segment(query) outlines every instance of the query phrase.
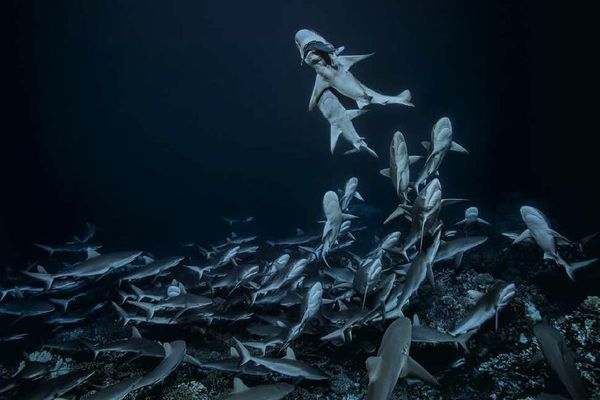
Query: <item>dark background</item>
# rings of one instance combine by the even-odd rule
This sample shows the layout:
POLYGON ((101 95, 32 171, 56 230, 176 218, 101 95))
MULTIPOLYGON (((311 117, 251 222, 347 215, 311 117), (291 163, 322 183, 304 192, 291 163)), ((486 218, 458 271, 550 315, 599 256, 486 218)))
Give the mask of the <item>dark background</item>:
POLYGON ((0 238, 2 263, 37 257, 32 242, 59 242, 82 230, 85 221, 94 221, 107 248, 135 247, 157 252, 174 250, 184 240, 214 241, 227 233, 220 216, 256 215, 258 232, 264 236, 283 236, 300 227, 317 229, 323 192, 341 186, 349 176, 359 176, 362 195, 383 215, 393 210, 395 200, 391 184, 376 172, 387 165, 388 144, 395 129, 403 130, 411 153, 423 152, 418 143, 427 139, 434 121, 446 114, 453 122, 455 140, 470 150, 471 156, 448 155, 441 172, 445 197, 469 197, 494 221, 509 220, 519 230, 518 207, 526 202, 542 207, 562 233, 575 239, 600 228, 597 188, 595 103, 582 100, 588 82, 582 76, 592 53, 574 51, 572 44, 594 29, 563 10, 553 16, 540 1, 359 2, 350 6, 348 1, 197 2, 74 1, 46 2, 15 1, 8 3, 5 54, 7 104, 4 117, 0 238), (316 29, 337 46, 346 45, 345 55, 377 51, 374 57, 355 66, 352 71, 365 84, 384 93, 395 94, 408 87, 413 94, 414 109, 399 106, 373 107, 371 112, 355 121, 357 129, 382 158, 376 160, 364 155, 343 156, 346 144, 341 141, 334 157, 329 154, 329 126, 316 109, 309 113, 307 107, 315 73, 302 65, 292 37, 301 27, 316 29))

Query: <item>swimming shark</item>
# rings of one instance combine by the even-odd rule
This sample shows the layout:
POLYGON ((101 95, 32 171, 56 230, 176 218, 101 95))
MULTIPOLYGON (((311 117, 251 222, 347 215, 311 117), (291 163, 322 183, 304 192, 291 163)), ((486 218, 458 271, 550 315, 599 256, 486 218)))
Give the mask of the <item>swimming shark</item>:
POLYGON ((50 274, 44 271, 33 272, 27 271, 23 271, 24 274, 39 280, 43 281, 47 290, 51 288, 55 279, 69 277, 74 277, 78 278, 87 277, 95 277, 104 275, 113 270, 124 266, 132 262, 143 253, 140 251, 124 251, 104 254, 100 254, 89 248, 87 251, 88 256, 86 260, 66 267, 56 273, 50 274))
POLYGON ((373 157, 378 158, 377 153, 368 146, 364 138, 358 134, 353 124, 352 120, 366 112, 366 110, 347 110, 333 93, 329 89, 322 92, 317 104, 323 116, 330 123, 330 148, 331 154, 333 154, 340 136, 341 136, 352 145, 353 149, 344 153, 349 154, 362 151, 367 153, 373 157))
POLYGON ((346 220, 358 218, 353 215, 343 213, 340 206, 338 195, 332 191, 325 192, 323 199, 323 209, 326 219, 326 221, 323 229, 322 238, 323 245, 322 256, 324 262, 329 266, 326 257, 332 247, 337 243, 342 223, 346 220))
POLYGON ((143 378, 135 376, 135 377, 126 378, 119 382, 115 384, 106 387, 99 390, 90 396, 86 397, 86 400, 121 400, 125 398, 130 393, 135 389, 138 382, 143 378))
POLYGON ((345 185, 344 192, 341 199, 340 198, 340 203, 342 211, 347 211, 349 206, 352 199, 355 198, 361 201, 365 201, 361 194, 357 190, 358 184, 358 180, 355 176, 348 179, 345 185))
POLYGON ((467 354, 469 351, 467 345, 468 340, 476 333, 476 330, 456 336, 451 335, 421 324, 418 315, 414 313, 413 317, 412 330, 412 342, 434 344, 440 344, 447 343, 461 346, 467 354))
POLYGON ((376 280, 380 277, 382 270, 382 263, 380 258, 376 258, 374 259, 368 259, 357 268, 353 281, 353 287, 357 293, 362 294, 362 307, 364 308, 366 299, 370 286, 373 286, 376 280))
POLYGON ((471 291, 470 295, 478 300, 474 306, 458 324, 456 328, 450 333, 456 336, 478 328, 490 318, 495 317, 495 329, 498 330, 498 317, 499 313, 512 299, 516 293, 516 289, 515 285, 511 283, 507 284, 501 282, 497 282, 484 294, 479 292, 471 291))
POLYGON ((545 358, 548 365, 558 377, 574 400, 583 400, 588 398, 586 394, 580 374, 577 369, 573 355, 559 331, 547 323, 542 322, 537 324, 533 327, 534 332, 541 349, 541 354, 537 354, 532 362, 535 362, 545 358))
POLYGON ((323 91, 329 88, 333 88, 341 94, 354 100, 361 109, 369 104, 400 104, 412 107, 410 91, 406 90, 396 96, 383 95, 369 88, 356 79, 349 70, 354 64, 371 56, 372 54, 363 55, 339 56, 343 48, 336 49, 320 35, 307 29, 302 29, 295 34, 295 41, 301 55, 302 60, 316 71, 317 75, 315 83, 309 104, 309 111, 315 106, 323 91))
POLYGON ((23 398, 30 400, 43 400, 56 399, 66 393, 82 384, 92 376, 96 372, 83 371, 79 370, 57 376, 57 377, 45 380, 33 386, 23 398))
POLYGON ((409 356, 412 333, 412 329, 410 320, 401 316, 393 322, 386 330, 381 341, 377 355, 366 360, 366 365, 369 381, 367 392, 366 400, 389 400, 399 378, 411 374, 416 375, 427 382, 438 386, 437 380, 419 364, 409 356))
POLYGON ((534 207, 528 206, 522 206, 520 210, 522 218, 527 227, 520 235, 513 240, 513 244, 517 243, 526 239, 531 238, 537 243, 544 253, 544 259, 551 259, 564 268, 570 279, 574 281, 574 272, 580 269, 596 262, 598 258, 573 263, 569 263, 562 258, 557 251, 556 240, 559 239, 566 242, 570 242, 569 240, 551 228, 547 219, 543 213, 534 207))
POLYGON ((273 247, 278 246, 289 246, 305 244, 315 241, 321 238, 321 234, 312 235, 306 234, 303 230, 298 228, 296 231, 296 235, 288 238, 277 240, 267 240, 266 242, 268 245, 273 247))
POLYGON ((478 223, 486 225, 491 225, 490 223, 483 219, 479 218, 479 211, 477 207, 468 207, 465 211, 465 215, 463 220, 457 222, 455 225, 459 225, 463 224, 466 225, 470 225, 478 223))
POLYGON ((151 303, 128 300, 128 303, 136 306, 145 311, 148 319, 153 318, 155 312, 159 310, 181 310, 172 319, 177 319, 185 312, 191 309, 206 307, 212 303, 212 299, 204 296, 188 293, 183 284, 179 283, 179 286, 181 291, 179 295, 167 298, 156 303, 151 303))
POLYGON ((182 260, 183 262, 184 257, 177 256, 175 257, 170 257, 153 261, 143 266, 124 276, 119 279, 119 285, 123 282, 131 282, 141 280, 150 277, 156 278, 157 276, 174 267, 178 265, 182 260))
POLYGON ((270 370, 287 376, 302 378, 310 380, 325 380, 330 378, 326 374, 316 367, 309 365, 297 360, 293 350, 288 346, 286 354, 283 358, 271 358, 252 356, 243 344, 235 338, 233 338, 236 347, 241 357, 240 365, 243 365, 251 361, 258 365, 261 365, 270 370))
POLYGON ((132 390, 135 390, 144 387, 153 385, 162 381, 168 377, 179 365, 184 360, 186 353, 186 343, 181 340, 163 344, 164 350, 164 357, 157 367, 144 376, 138 381, 134 385, 132 390))
POLYGON ((427 249, 416 256, 410 265, 406 274, 405 281, 401 288, 401 292, 399 296, 390 296, 391 301, 386 306, 386 311, 395 311, 401 315, 403 307, 407 304, 412 295, 415 294, 427 276, 432 286, 434 285, 434 277, 432 268, 440 243, 441 232, 439 229, 431 244, 427 249), (388 305, 395 306, 396 310, 390 309, 388 305))
POLYGON ((390 146, 389 155, 390 153, 389 168, 381 169, 380 173, 384 176, 390 178, 398 196, 404 203, 408 203, 408 195, 410 180, 409 166, 423 157, 420 156, 409 156, 405 139, 403 135, 400 131, 396 131, 393 136, 390 146))
POLYGON ((468 236, 464 237, 461 237, 447 241, 442 241, 435 258, 434 262, 442 261, 454 258, 456 267, 460 266, 465 252, 487 241, 488 237, 482 236, 468 236))
POLYGON ((414 184, 415 189, 418 191, 421 185, 425 183, 428 178, 437 172, 440 167, 442 162, 449 151, 454 151, 465 154, 469 154, 466 149, 452 140, 452 125, 448 117, 443 117, 437 121, 432 130, 431 137, 431 142, 422 142, 422 144, 428 152, 424 165, 414 184))

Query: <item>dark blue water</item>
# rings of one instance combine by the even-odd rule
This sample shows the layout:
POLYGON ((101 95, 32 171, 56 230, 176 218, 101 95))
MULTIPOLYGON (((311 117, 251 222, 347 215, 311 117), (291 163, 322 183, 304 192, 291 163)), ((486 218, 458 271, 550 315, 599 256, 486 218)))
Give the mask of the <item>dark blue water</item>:
MULTIPOLYGON (((99 236, 108 248, 136 247, 167 253, 186 240, 211 241, 228 233, 221 216, 256 215, 255 231, 265 237, 286 235, 297 227, 318 229, 323 192, 339 187, 352 175, 360 178, 360 189, 369 204, 385 215, 396 205, 390 183, 376 172, 386 166, 388 143, 395 129, 403 130, 411 152, 422 152, 418 142, 427 139, 433 123, 444 114, 453 120, 455 139, 471 151, 471 156, 449 155, 441 175, 446 197, 468 197, 489 212, 502 206, 516 217, 521 203, 531 199, 574 236, 586 234, 598 226, 597 198, 584 186, 594 150, 576 143, 580 131, 564 131, 555 119, 572 117, 548 112, 561 86, 547 77, 546 24, 542 2, 382 2, 376 5, 335 2, 152 2, 64 2, 13 2, 9 32, 11 105, 8 109, 10 145, 3 163, 5 205, 0 230, 4 262, 32 258, 32 242, 54 242, 67 238, 89 220, 99 225, 99 236), (329 127, 317 111, 306 111, 315 73, 300 65, 292 35, 301 27, 316 29, 337 45, 345 45, 348 54, 376 51, 376 55, 354 67, 355 74, 370 87, 392 94, 410 88, 416 108, 375 107, 369 114, 356 120, 357 129, 383 158, 376 160, 360 155, 329 154, 329 127)), ((560 100, 563 111, 571 102, 560 100)))

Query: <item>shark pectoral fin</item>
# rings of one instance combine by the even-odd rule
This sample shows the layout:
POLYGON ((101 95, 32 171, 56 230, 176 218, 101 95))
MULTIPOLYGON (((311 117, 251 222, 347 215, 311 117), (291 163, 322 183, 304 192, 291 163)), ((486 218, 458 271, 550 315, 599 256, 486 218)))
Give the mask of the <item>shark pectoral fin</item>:
POLYGON ((364 201, 364 199, 360 193, 359 192, 355 192, 354 195, 354 197, 360 201, 364 201))
POLYGON ((541 351, 537 351, 534 355, 530 361, 527 366, 529 367, 533 367, 536 364, 544 360, 544 357, 542 352, 541 351))
POLYGON ((461 265, 464 253, 465 252, 458 252, 455 256, 455 266, 458 267, 461 265))
POLYGON ((86 249, 87 255, 87 259, 89 259, 97 257, 101 254, 99 253, 93 249, 89 247, 86 249))
POLYGON ((243 381, 239 378, 235 377, 233 380, 233 389, 232 393, 238 393, 243 392, 249 390, 248 386, 245 385, 243 381))
POLYGON ((323 91, 329 87, 327 83, 321 76, 317 74, 315 81, 315 82, 309 103, 309 111, 312 110, 317 103, 323 91))
POLYGON ((576 243, 572 241, 567 238, 556 231, 552 229, 550 229, 550 233, 557 239, 567 244, 574 244, 576 243))
POLYGON ((375 54, 374 51, 373 53, 362 55, 357 55, 339 56, 337 57, 337 61, 340 66, 346 71, 347 71, 356 63, 370 57, 375 54))
POLYGON ((423 158, 423 156, 409 156, 409 164, 411 165, 423 158))
POLYGON ((405 210, 403 207, 399 206, 385 219, 384 224, 385 224, 394 219, 404 214, 405 214, 405 210))
POLYGON ((435 386, 439 386, 439 383, 436 378, 432 375, 422 366, 415 360, 408 356, 407 355, 406 374, 417 378, 425 382, 435 386))
POLYGON ((468 150, 456 142, 453 141, 451 144, 450 149, 450 151, 453 151, 465 154, 469 154, 468 150))
POLYGON ((366 362, 366 366, 368 374, 369 379, 370 381, 375 379, 379 372, 379 369, 381 365, 382 361, 382 357, 376 356, 378 357, 371 357, 367 358, 366 362))
POLYGON ((351 120, 368 112, 368 110, 363 110, 357 109, 359 110, 353 109, 349 110, 346 110, 345 115, 351 120))
POLYGON ((336 126, 332 125, 331 124, 330 133, 330 148, 331 154, 333 154, 338 140, 341 133, 341 132, 336 126))
POLYGON ((390 168, 385 168, 381 170, 380 169, 380 174, 388 178, 390 178, 391 177, 390 168))
POLYGON ((350 220, 357 219, 360 217, 350 214, 344 213, 343 212, 342 217, 345 220, 350 220))
POLYGON ((478 222, 485 225, 491 225, 491 223, 483 219, 479 218, 477 218, 477 222, 478 222))
POLYGON ((431 143, 428 141, 422 141, 421 144, 424 148, 425 150, 429 151, 431 147, 431 143))
POLYGON ((285 359, 296 360, 296 357, 294 352, 292 348, 290 347, 289 346, 286 350, 286 354, 283 358, 285 359))
POLYGON ((531 237, 531 233, 529 229, 527 229, 525 230, 513 240, 512 244, 515 244, 520 242, 531 237))

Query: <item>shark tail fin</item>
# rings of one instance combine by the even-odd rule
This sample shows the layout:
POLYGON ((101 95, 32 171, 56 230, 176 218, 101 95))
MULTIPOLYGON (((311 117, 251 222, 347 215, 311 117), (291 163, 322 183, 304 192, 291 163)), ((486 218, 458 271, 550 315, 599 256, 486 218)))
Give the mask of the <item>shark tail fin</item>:
POLYGON ((464 349, 465 353, 469 354, 469 350, 467 344, 467 343, 470 339, 477 331, 478 330, 472 330, 472 331, 462 334, 457 338, 457 343, 464 349))
POLYGON ((399 104, 405 105, 407 106, 414 107, 414 105, 411 101, 412 96, 410 91, 407 89, 396 96, 398 105, 399 104))
POLYGON ((88 349, 93 353, 93 360, 96 360, 97 356, 98 356, 99 352, 96 347, 92 342, 88 340, 83 338, 79 338, 79 342, 81 343, 88 349))
POLYGON ((54 280, 53 276, 45 272, 37 271, 39 272, 22 271, 24 274, 32 278, 42 281, 44 285, 46 291, 50 289, 52 286, 54 280))
POLYGON ((133 305, 143 310, 146 314, 147 319, 149 320, 153 318, 155 309, 153 304, 139 301, 128 301, 128 303, 133 305))
POLYGON ((252 360, 252 357, 248 350, 238 339, 234 338, 233 338, 235 346, 240 356, 240 366, 245 364, 252 360))
POLYGON ((124 309, 114 302, 112 302, 113 307, 115 308, 119 315, 119 320, 123 321, 123 326, 127 325, 128 323, 131 319, 124 309))
POLYGON ((578 270, 594 263, 599 260, 598 259, 598 258, 591 259, 578 262, 575 262, 570 264, 561 258, 558 258, 560 259, 556 261, 564 267, 570 279, 574 281, 574 272, 578 270))
POLYGON ((144 293, 142 289, 133 284, 130 285, 131 290, 135 293, 136 297, 136 300, 140 300, 144 297, 144 293))

